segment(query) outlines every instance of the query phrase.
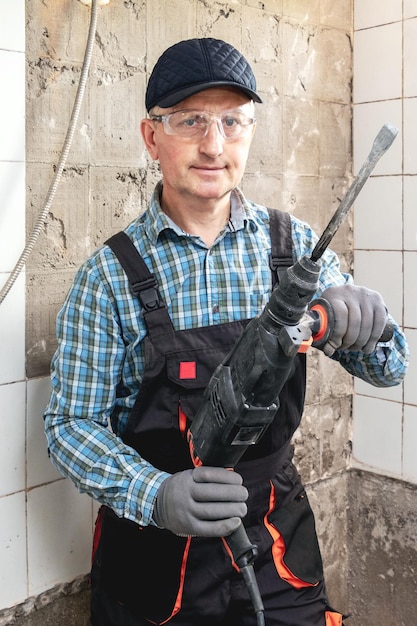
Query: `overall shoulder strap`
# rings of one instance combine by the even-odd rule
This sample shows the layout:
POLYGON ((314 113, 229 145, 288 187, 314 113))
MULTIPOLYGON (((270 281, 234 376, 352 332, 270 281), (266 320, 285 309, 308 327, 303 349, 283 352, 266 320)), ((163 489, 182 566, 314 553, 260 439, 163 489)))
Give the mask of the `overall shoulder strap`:
POLYGON ((291 221, 289 213, 276 209, 268 208, 270 220, 271 253, 270 256, 270 267, 273 273, 273 284, 280 281, 280 274, 293 264, 293 245, 292 238, 291 221))
POLYGON ((165 304, 159 292, 157 280, 154 274, 151 273, 139 252, 129 237, 125 232, 121 231, 110 238, 105 242, 112 250, 118 259, 126 274, 129 282, 132 293, 139 299, 144 313, 144 318, 149 332, 160 332, 162 327, 167 327, 168 324, 172 330, 172 323, 167 311, 165 304))

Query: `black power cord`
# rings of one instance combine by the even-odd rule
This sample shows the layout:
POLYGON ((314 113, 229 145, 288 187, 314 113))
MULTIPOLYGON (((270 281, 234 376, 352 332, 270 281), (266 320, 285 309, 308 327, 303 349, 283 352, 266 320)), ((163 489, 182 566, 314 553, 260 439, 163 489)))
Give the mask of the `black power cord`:
POLYGON ((252 603, 253 608, 257 618, 257 626, 265 626, 264 612, 264 608, 262 600, 254 571, 253 565, 249 564, 251 565, 241 566, 240 571, 244 580, 252 603))

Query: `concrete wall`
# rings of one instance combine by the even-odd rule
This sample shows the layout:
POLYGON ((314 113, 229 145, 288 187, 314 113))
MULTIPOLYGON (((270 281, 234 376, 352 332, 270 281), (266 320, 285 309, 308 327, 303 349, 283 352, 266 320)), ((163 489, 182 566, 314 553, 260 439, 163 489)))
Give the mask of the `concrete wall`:
MULTIPOLYGON (((26 269, 0 308, 2 327, 2 351, 0 357, 0 400, 6 409, 2 418, 8 436, 0 439, 0 468, 2 472, 0 503, 0 626, 17 622, 22 626, 52 623, 79 626, 87 622, 86 581, 96 505, 58 475, 47 458, 42 428, 42 412, 49 393, 48 367, 55 344, 55 316, 77 267, 94 248, 133 219, 144 206, 159 172, 148 161, 139 136, 139 121, 144 115, 144 90, 151 67, 164 48, 182 38, 209 35, 226 39, 241 49, 252 63, 265 104, 257 108, 258 130, 242 189, 255 200, 290 211, 309 222, 321 233, 351 180, 351 154, 352 2, 348 0, 255 0, 204 2, 200 0, 172 0, 149 2, 110 0, 110 4, 99 9, 98 29, 89 83, 69 160, 47 222, 26 269)), ((0 0, 0 63, 14 97, 1 103, 2 136, 18 137, 18 155, 0 152, 0 194, 8 209, 0 214, 0 285, 7 279, 23 243, 25 223, 23 171, 26 157, 26 219, 29 232, 41 210, 63 145, 80 74, 91 11, 76 0, 26 0, 26 21, 23 0, 0 0), (26 54, 26 150, 23 135, 23 113, 24 81, 24 50, 26 54), (12 200, 7 194, 12 180, 18 195, 12 200), (11 58, 19 71, 7 74, 11 58), (7 16, 16 26, 15 32, 2 17, 7 16)), ((306 409, 303 424, 295 438, 298 465, 308 484, 325 558, 329 591, 333 604, 348 611, 348 529, 353 537, 349 511, 350 484, 352 380, 321 355, 311 350, 306 409)), ((349 217, 333 243, 346 269, 353 263, 353 215, 349 217)))
POLYGON ((347 541, 349 556, 349 608, 353 615, 346 624, 350 626, 362 626, 366 624, 378 626, 411 626, 416 623, 417 589, 417 573, 416 569, 417 555, 416 521, 417 489, 416 485, 358 470, 354 470, 349 477, 349 523, 347 541))

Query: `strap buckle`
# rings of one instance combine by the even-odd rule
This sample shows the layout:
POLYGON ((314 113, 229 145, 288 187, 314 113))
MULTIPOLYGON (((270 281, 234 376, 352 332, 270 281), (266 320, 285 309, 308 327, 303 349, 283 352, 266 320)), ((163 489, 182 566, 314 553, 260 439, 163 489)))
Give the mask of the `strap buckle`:
POLYGON ((269 266, 276 276, 278 283, 281 276, 287 269, 293 265, 293 259, 289 257, 277 257, 272 255, 272 252, 269 256, 269 266))
POLYGON ((157 281, 153 275, 144 281, 133 283, 131 283, 131 290, 134 295, 140 299, 143 309, 147 312, 155 310, 159 308, 161 303, 161 299, 157 287, 157 281))

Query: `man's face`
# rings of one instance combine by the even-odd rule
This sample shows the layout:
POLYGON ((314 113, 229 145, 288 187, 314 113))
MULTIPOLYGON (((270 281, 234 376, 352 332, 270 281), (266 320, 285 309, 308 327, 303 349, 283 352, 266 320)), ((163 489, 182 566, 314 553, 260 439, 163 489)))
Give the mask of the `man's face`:
MULTIPOLYGON (((206 136, 189 138, 165 133, 163 123, 147 119, 142 121, 142 134, 147 148, 152 158, 159 161, 163 177, 163 201, 174 203, 188 200, 213 201, 224 199, 241 181, 246 164, 255 126, 251 126, 240 136, 231 140, 224 138, 216 122, 210 124, 206 136)), ((250 117, 254 117, 254 105, 242 92, 226 88, 212 88, 201 92, 168 109, 155 108, 151 113, 165 115, 172 112, 187 109, 206 111, 217 114, 227 110, 243 107, 243 111, 250 117)))

